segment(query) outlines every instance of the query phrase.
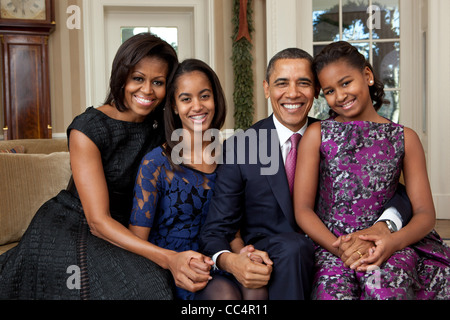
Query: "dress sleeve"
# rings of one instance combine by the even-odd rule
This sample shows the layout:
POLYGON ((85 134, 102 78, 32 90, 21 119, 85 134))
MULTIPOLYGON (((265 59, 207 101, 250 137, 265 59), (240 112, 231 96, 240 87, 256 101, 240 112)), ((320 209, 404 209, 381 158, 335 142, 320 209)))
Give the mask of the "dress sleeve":
POLYGON ((130 221, 131 225, 136 226, 152 228, 157 210, 161 191, 161 166, 156 165, 154 159, 148 155, 146 155, 141 163, 136 180, 134 191, 133 206, 130 221))
MULTIPOLYGON (((102 153, 110 147, 111 143, 109 137, 109 133, 111 129, 102 118, 95 111, 93 107, 89 107, 85 112, 77 116, 72 122, 67 129, 67 133, 68 141, 70 141, 70 134, 72 130, 76 130, 81 132, 87 136, 97 147, 102 153)), ((70 143, 69 145, 69 151, 70 149, 70 143)))

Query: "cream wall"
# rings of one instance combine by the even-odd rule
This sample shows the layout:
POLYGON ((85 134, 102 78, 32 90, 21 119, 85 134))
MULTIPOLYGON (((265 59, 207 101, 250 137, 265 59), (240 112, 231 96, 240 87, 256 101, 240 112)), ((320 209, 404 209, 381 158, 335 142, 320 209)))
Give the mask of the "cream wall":
POLYGON ((67 13, 67 8, 72 5, 76 5, 82 8, 82 0, 59 0, 55 2, 55 14, 56 26, 55 31, 51 34, 49 44, 50 68, 51 96, 52 122, 54 138, 65 138, 65 133, 66 129, 74 117, 80 113, 80 111, 85 109, 85 74, 83 25, 81 22, 81 29, 75 29, 69 30, 66 25, 66 21, 72 15, 67 13))
POLYGON ((450 38, 447 31, 450 30, 450 19, 447 18, 450 11, 450 1, 446 0, 428 0, 428 23, 427 27, 428 33, 427 55, 428 65, 428 74, 426 79, 428 88, 427 107, 427 121, 428 169, 437 213, 439 218, 450 219, 450 128, 449 124, 450 114, 450 101, 448 97, 448 93, 450 89, 450 38))

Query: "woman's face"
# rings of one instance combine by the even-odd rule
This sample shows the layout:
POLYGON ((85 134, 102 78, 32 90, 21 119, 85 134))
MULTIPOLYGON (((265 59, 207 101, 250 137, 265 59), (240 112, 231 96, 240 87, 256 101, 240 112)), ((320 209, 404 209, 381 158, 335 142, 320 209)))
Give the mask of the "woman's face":
POLYGON ((208 77, 202 72, 194 71, 180 76, 176 81, 175 102, 174 110, 176 114, 178 114, 181 120, 183 128, 192 132, 197 131, 203 132, 209 129, 214 118, 215 112, 215 106, 213 89, 208 77))
POLYGON ((145 57, 133 68, 128 78, 124 88, 124 103, 128 110, 126 111, 129 121, 142 122, 164 99, 166 95, 166 85, 169 68, 167 62, 157 57, 145 57))

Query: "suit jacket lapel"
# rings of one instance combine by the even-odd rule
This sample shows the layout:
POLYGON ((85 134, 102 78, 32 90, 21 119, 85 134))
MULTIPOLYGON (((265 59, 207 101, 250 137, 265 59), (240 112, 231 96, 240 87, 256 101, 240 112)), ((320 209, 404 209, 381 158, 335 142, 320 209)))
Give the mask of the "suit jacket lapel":
POLYGON ((292 201, 289 189, 283 160, 281 150, 280 143, 277 134, 276 139, 272 139, 271 135, 276 133, 275 126, 273 120, 273 115, 262 124, 261 129, 267 130, 267 136, 268 150, 272 150, 271 147, 270 142, 277 143, 279 169, 276 172, 276 174, 266 176, 269 185, 279 205, 287 219, 291 225, 295 230, 299 230, 299 228, 295 221, 292 201))

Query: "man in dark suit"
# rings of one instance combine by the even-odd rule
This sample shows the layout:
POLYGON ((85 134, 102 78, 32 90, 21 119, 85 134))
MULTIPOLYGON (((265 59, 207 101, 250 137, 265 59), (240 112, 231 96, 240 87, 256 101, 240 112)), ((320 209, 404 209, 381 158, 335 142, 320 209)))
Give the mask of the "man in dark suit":
MULTIPOLYGON (((231 273, 246 288, 258 288, 268 284, 269 300, 297 300, 308 299, 313 276, 313 257, 314 247, 312 241, 301 232, 295 221, 290 188, 285 168, 289 152, 292 147, 291 136, 296 133, 303 134, 310 123, 318 121, 307 116, 319 91, 312 70, 312 57, 301 49, 293 48, 284 50, 273 57, 268 67, 266 79, 264 83, 266 98, 271 100, 273 115, 257 123, 245 132, 239 132, 224 143, 224 162, 218 169, 214 196, 210 204, 210 209, 200 237, 200 250, 207 255, 212 256, 218 268, 231 273), (245 245, 252 245, 265 263, 253 262, 247 253, 238 254, 231 252, 230 242, 234 239, 239 230, 245 245)), ((344 249, 351 250, 363 242, 358 240, 349 244, 341 244, 344 249)), ((387 224, 378 224, 376 232, 386 232, 387 224)), ((393 220, 397 219, 395 214, 393 220)))

